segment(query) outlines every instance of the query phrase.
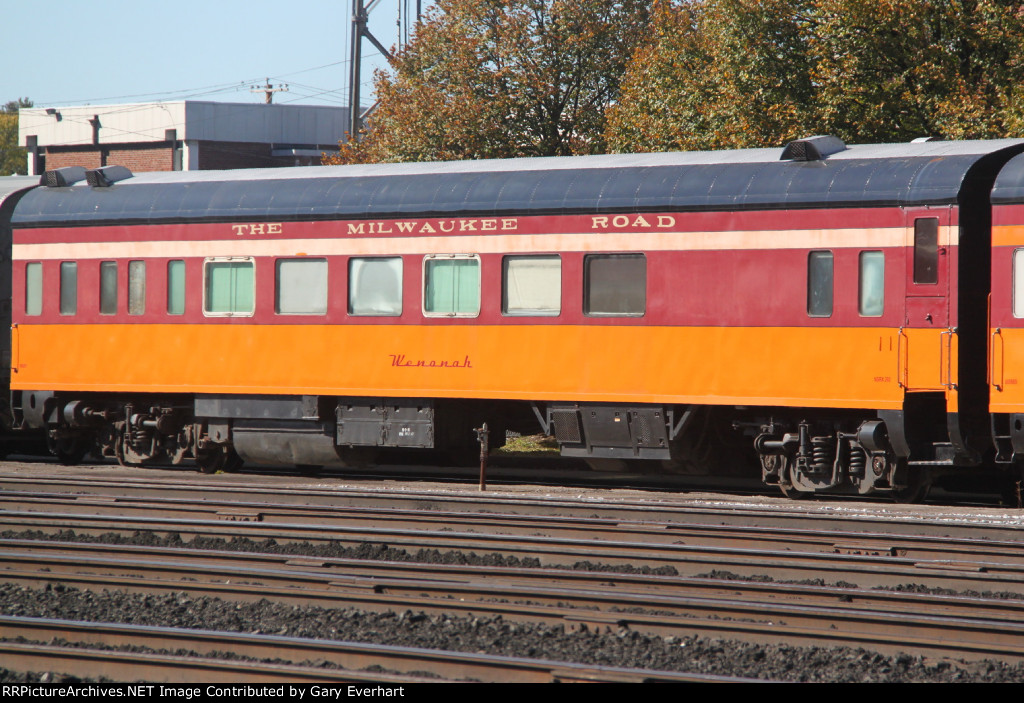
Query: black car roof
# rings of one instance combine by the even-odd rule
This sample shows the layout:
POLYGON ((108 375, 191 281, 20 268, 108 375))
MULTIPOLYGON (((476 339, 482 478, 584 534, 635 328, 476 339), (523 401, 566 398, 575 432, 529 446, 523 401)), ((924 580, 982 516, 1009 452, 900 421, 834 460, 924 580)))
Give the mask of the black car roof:
MULTIPOLYGON (((24 227, 204 221, 271 221, 311 219, 389 218, 705 210, 955 204, 967 179, 985 162, 1001 162, 1024 149, 1024 139, 851 146, 817 161, 780 160, 782 149, 591 156, 221 171, 143 173, 105 187, 88 186, 84 180, 69 187, 38 187, 25 195, 15 209, 13 225, 24 227)), ((1024 156, 1010 163, 1020 162, 1017 190, 1024 184, 1024 156)))

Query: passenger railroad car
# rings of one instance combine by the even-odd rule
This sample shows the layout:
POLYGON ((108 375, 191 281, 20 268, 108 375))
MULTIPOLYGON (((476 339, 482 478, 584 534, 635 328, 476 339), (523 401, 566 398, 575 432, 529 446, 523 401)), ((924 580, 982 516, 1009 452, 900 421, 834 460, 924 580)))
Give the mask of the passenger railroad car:
POLYGON ((1024 401, 1014 390, 1024 356, 1024 306, 1014 287, 1024 227, 1019 140, 848 146, 833 137, 814 137, 780 149, 134 175, 120 167, 49 171, 42 185, 12 192, 5 202, 12 227, 12 424, 46 431, 55 453, 71 462, 91 450, 131 464, 192 458, 205 470, 232 468, 240 462, 314 465, 344 462, 373 448, 434 448, 458 454, 474 447, 473 427, 550 432, 565 454, 595 462, 647 460, 672 471, 720 471, 745 448, 759 460, 762 479, 792 494, 819 491, 917 493, 937 471, 966 471, 1021 451, 1024 401))

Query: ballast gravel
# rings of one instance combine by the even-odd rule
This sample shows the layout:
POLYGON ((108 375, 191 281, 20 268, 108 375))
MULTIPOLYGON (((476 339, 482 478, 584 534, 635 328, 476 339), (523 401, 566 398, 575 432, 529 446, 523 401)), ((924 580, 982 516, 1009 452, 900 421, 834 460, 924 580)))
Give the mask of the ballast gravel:
POLYGON ((464 652, 474 652, 589 664, 789 681, 822 682, 1024 682, 1024 667, 994 662, 963 663, 933 662, 909 655, 891 657, 860 649, 758 645, 701 637, 661 638, 623 629, 615 632, 567 631, 563 628, 510 622, 498 617, 468 617, 434 616, 408 611, 397 613, 373 613, 353 609, 289 606, 264 600, 254 603, 236 603, 179 593, 156 595, 84 591, 60 585, 37 589, 7 584, 0 585, 0 612, 9 615, 281 635, 395 645, 464 652))
MULTIPOLYGON (((1024 666, 992 661, 976 662, 935 661, 909 655, 888 656, 861 649, 752 644, 698 636, 662 638, 624 629, 616 631, 567 630, 563 627, 518 623, 496 617, 433 616, 417 612, 372 613, 349 608, 298 607, 271 602, 237 603, 206 597, 194 597, 184 592, 156 595, 85 591, 57 584, 40 589, 0 583, 0 612, 6 615, 202 629, 352 641, 600 665, 788 681, 817 682, 1024 682, 1024 666)), ((211 540, 210 544, 140 533, 129 539, 112 535, 89 538, 66 533, 58 537, 68 541, 114 542, 227 550, 300 553, 352 558, 513 565, 498 555, 468 555, 457 553, 408 553, 381 545, 368 544, 355 549, 336 545, 301 545, 281 545, 265 542, 211 540)), ((0 671, 0 682, 39 680, 39 675, 0 671)), ((6 538, 42 538, 38 535, 5 533, 6 538)), ((600 565, 582 564, 578 568, 598 569, 600 565)))

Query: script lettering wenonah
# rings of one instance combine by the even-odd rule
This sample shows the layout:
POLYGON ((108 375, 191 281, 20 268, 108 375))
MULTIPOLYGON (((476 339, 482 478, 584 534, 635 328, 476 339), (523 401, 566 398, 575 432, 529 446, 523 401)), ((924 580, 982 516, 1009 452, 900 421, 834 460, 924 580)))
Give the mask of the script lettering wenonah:
POLYGON ((471 362, 468 355, 462 360, 429 360, 419 359, 415 360, 409 359, 403 354, 389 354, 392 366, 411 367, 467 368, 472 368, 471 362))

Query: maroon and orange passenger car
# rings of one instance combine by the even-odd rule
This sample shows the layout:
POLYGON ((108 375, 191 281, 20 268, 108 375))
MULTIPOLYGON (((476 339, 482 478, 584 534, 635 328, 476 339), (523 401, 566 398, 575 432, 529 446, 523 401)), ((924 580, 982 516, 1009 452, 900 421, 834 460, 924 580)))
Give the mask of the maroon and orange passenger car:
POLYGON ((136 175, 119 168, 50 171, 47 183, 9 197, 13 232, 12 408, 15 426, 45 429, 56 452, 69 462, 92 450, 128 463, 194 458, 207 471, 251 462, 317 465, 343 461, 362 448, 417 447, 458 451, 473 447, 475 426, 551 432, 565 454, 593 460, 646 460, 693 471, 713 442, 757 449, 763 478, 787 491, 916 492, 938 469, 967 471, 994 459, 992 410, 1014 422, 1024 403, 1013 394, 1024 345, 1009 333, 1017 316, 1003 301, 1024 228, 1024 205, 997 205, 994 236, 991 191, 1002 167, 1024 148, 1024 141, 941 142, 849 147, 830 137, 793 142, 784 149, 136 175))

